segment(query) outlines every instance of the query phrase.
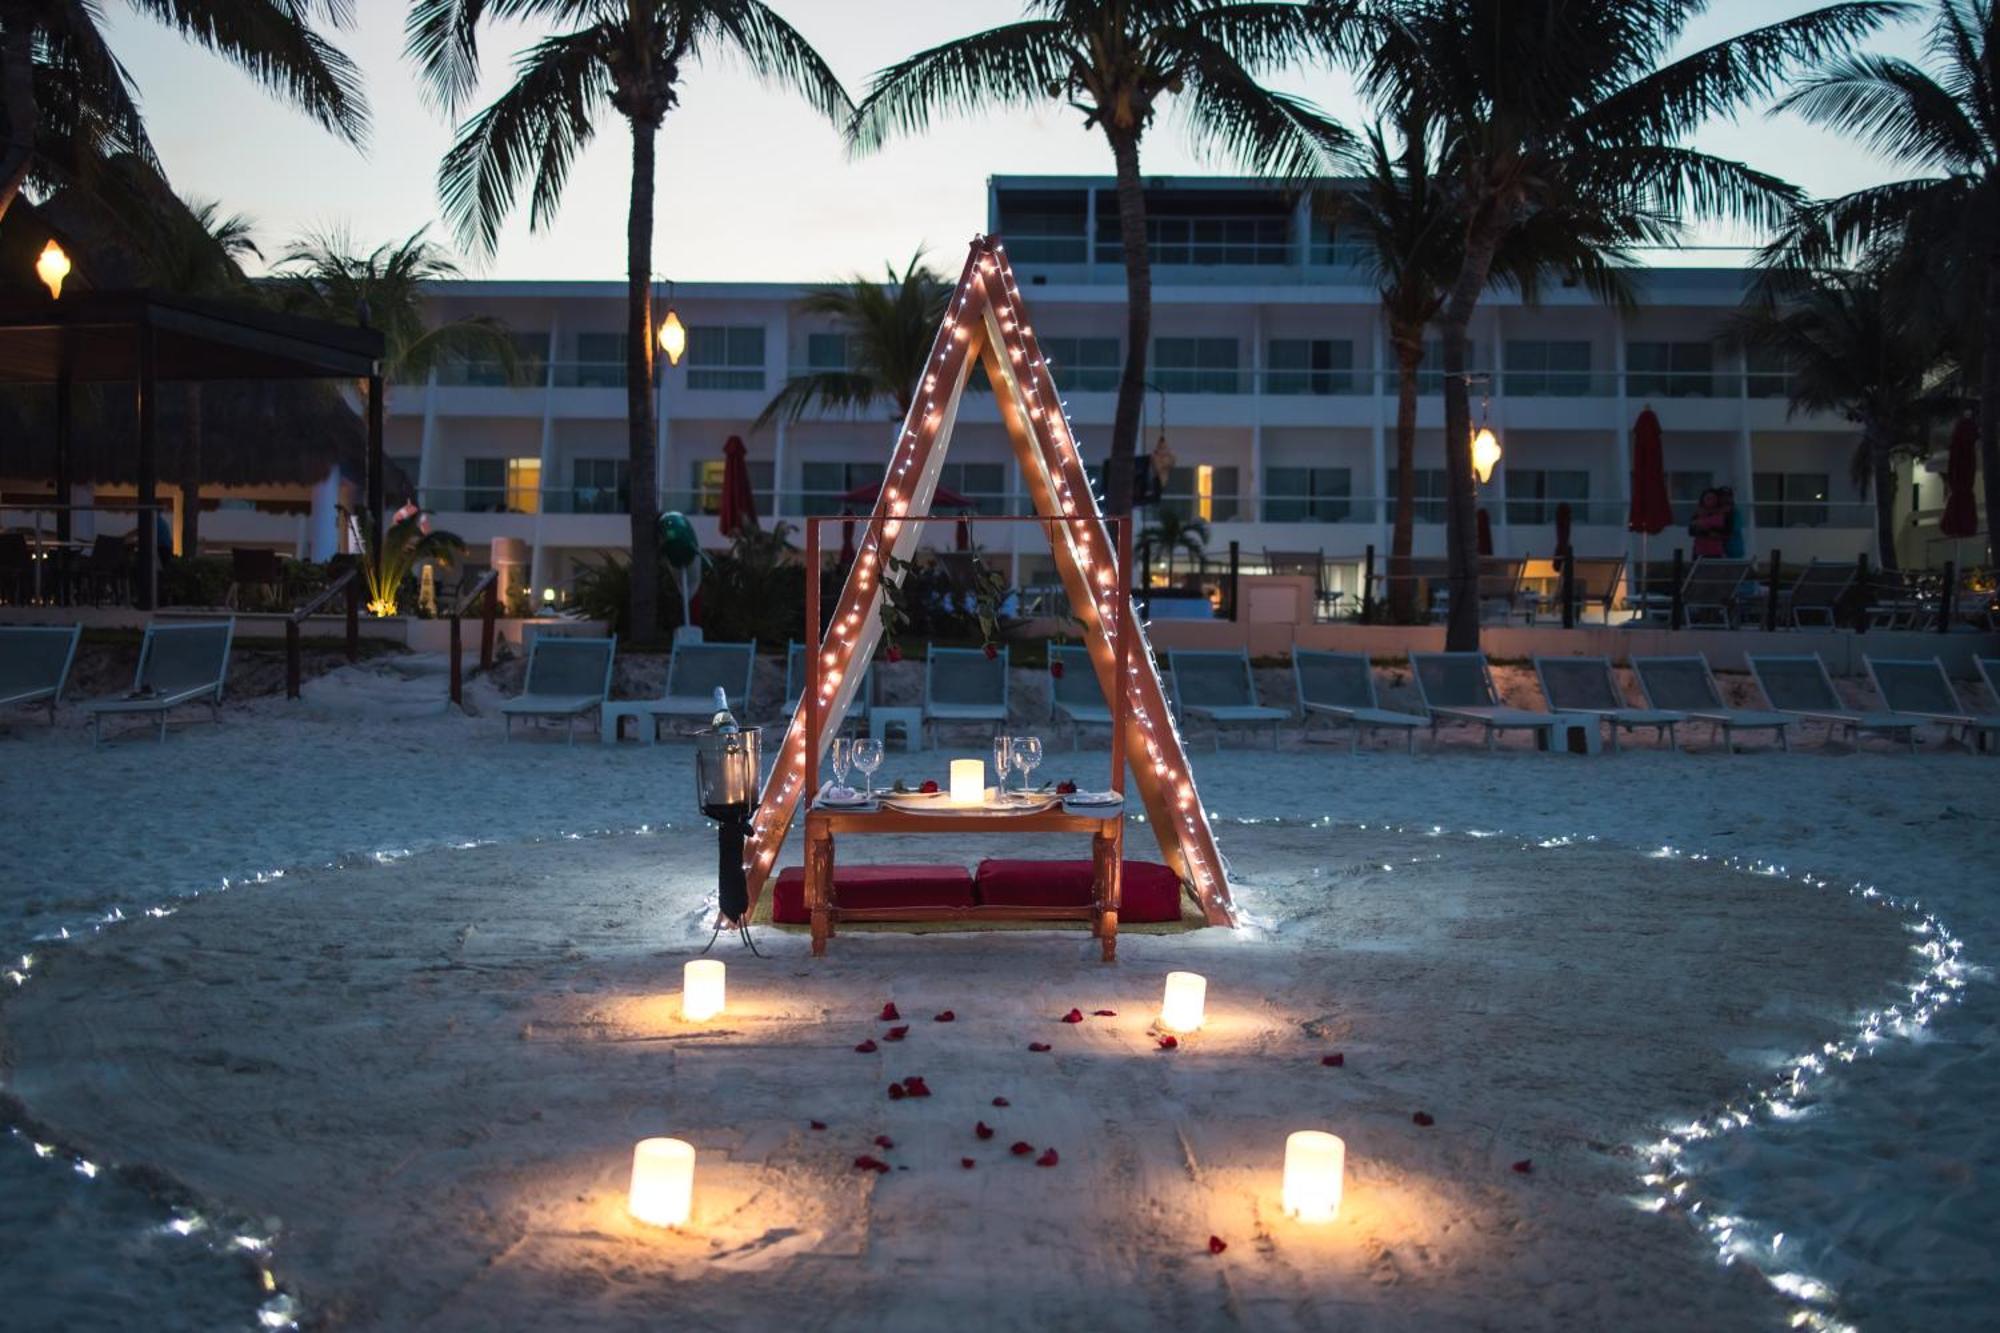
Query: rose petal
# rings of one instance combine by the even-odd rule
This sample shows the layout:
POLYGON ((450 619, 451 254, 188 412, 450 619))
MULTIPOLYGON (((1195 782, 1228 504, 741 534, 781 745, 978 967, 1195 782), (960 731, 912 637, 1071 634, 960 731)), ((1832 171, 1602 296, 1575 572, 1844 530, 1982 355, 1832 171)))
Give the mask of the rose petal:
POLYGON ((884 1039, 890 1041, 900 1041, 904 1039, 910 1028, 906 1025, 891 1028, 885 1034, 884 1039))
POLYGON ((827 1127, 826 1123, 816 1120, 810 1120, 809 1127, 815 1131, 824 1131, 827 1127))
POLYGON ((1323 1056, 1320 1063, 1326 1067, 1344 1067, 1344 1053, 1334 1053, 1323 1056))
POLYGON ((1092 1011, 1094 1016, 1109 1017, 1116 1016, 1116 1011, 1109 1009, 1100 1009, 1092 1011))
POLYGON ((994 1137, 996 1131, 981 1120, 975 1127, 975 1134, 979 1139, 988 1140, 994 1137))
POLYGON ((1017 1141, 1010 1146, 1010 1151, 1013 1155, 1020 1156, 1028 1155, 1034 1151, 1033 1146, 1025 1141, 1017 1141))
POLYGON ((962 1168, 967 1170, 974 1169, 976 1163, 974 1158, 965 1157, 960 1159, 960 1163, 962 1168))
POLYGON ((911 1097, 929 1097, 931 1093, 922 1076, 909 1076, 902 1081, 902 1086, 906 1094, 911 1097))
POLYGON ((1050 1051, 1052 1049, 1050 1045, 1046 1043, 1036 1042, 1030 1042, 1027 1049, 1031 1052, 1041 1053, 1050 1051))
POLYGON ((1052 1147, 1044 1152, 1036 1161, 1036 1165, 1040 1167, 1052 1167, 1057 1165, 1059 1161, 1057 1150, 1052 1147))
POLYGON ((888 1097, 892 1100, 900 1100, 908 1095, 905 1089, 902 1085, 893 1083, 888 1086, 888 1097))
POLYGON ((996 1107, 1007 1107, 1011 1104, 1005 1096, 997 1096, 992 1099, 992 1105, 996 1107))
POLYGON ((946 1023, 955 1021, 955 1013, 951 1010, 945 1010, 935 1015, 933 1022, 946 1023))
POLYGON ((893 1149, 895 1145, 892 1139, 886 1135, 879 1135, 875 1137, 874 1142, 877 1146, 885 1150, 893 1149))
POLYGON ((1174 1035, 1168 1034, 1160 1037, 1158 1041, 1158 1045, 1160 1049, 1169 1050, 1178 1048, 1178 1038, 1174 1035))
POLYGON ((894 1022, 900 1020, 900 1014, 894 1002, 886 1002, 878 1015, 878 1021, 887 1022, 894 1022))
POLYGON ((1412 1117, 1413 1123, 1421 1127, 1428 1127, 1434 1125, 1434 1118, 1429 1114, 1423 1111, 1416 1111, 1412 1117))
POLYGON ((877 1043, 872 1039, 866 1039, 853 1048, 858 1053, 874 1053, 878 1048, 877 1043))
POLYGON ((1083 1022, 1084 1017, 1080 1009, 1072 1008, 1067 1014, 1062 1017, 1061 1021, 1065 1023, 1076 1024, 1083 1022))
POLYGON ((872 1156, 864 1154, 855 1158, 853 1164, 856 1169, 874 1171, 878 1173, 886 1173, 890 1168, 886 1163, 872 1156))
POLYGON ((1532 1171, 1532 1163, 1531 1159, 1523 1159, 1513 1163, 1511 1168, 1515 1173, 1524 1174, 1530 1174, 1532 1171))
POLYGON ((1218 1255, 1224 1252, 1227 1248, 1227 1243, 1217 1236, 1211 1235, 1208 1241, 1208 1249, 1211 1254, 1218 1255))

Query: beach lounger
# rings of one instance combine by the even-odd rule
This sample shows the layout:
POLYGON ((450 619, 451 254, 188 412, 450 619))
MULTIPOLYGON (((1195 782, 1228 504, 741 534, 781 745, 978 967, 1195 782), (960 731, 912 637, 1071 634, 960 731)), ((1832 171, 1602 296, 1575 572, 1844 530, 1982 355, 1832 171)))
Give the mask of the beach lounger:
POLYGON ((1847 594, 1855 579, 1856 567, 1854 561, 1831 561, 1813 560, 1803 569, 1789 591, 1787 616, 1793 628, 1804 628, 1809 622, 1818 627, 1833 628, 1838 604, 1847 594))
POLYGON ((1246 649, 1234 651, 1168 651, 1174 705, 1184 718, 1190 715, 1206 719, 1210 723, 1212 746, 1218 750, 1221 728, 1226 724, 1270 725, 1274 750, 1278 747, 1280 725, 1289 718, 1288 710, 1260 705, 1246 649))
POLYGON ((1613 752, 1620 748, 1620 732, 1645 727, 1654 728, 1657 738, 1665 739, 1672 748, 1678 749, 1677 728, 1686 715, 1671 710, 1630 708, 1620 691, 1608 657, 1549 657, 1537 656, 1532 659, 1550 712, 1595 715, 1607 723, 1613 752))
POLYGON ((1631 664, 1639 678, 1648 707, 1683 713, 1689 720, 1709 723, 1712 735, 1721 736, 1723 743, 1733 751, 1735 731, 1772 731, 1782 747, 1789 750, 1789 735, 1796 719, 1778 711, 1734 709, 1724 702, 1705 657, 1700 655, 1631 658, 1631 664))
POLYGON ((1696 560, 1688 574, 1682 590, 1683 619, 1687 627, 1734 627, 1740 591, 1751 570, 1751 560, 1704 557, 1696 560))
POLYGON ((1939 659, 1880 659, 1869 656, 1864 659, 1879 697, 1890 712, 1944 725, 1948 736, 1955 730, 1970 748, 1986 751, 2000 735, 2000 714, 1984 714, 1964 709, 1939 659))
MULTIPOLYGON (((1483 556, 1478 558, 1477 595, 1482 620, 1497 617, 1504 624, 1518 611, 1527 617, 1531 603, 1524 602, 1522 584, 1527 564, 1526 557, 1483 556)), ((1431 610, 1434 618, 1445 619, 1449 614, 1448 562, 1446 572, 1434 585, 1431 610)))
POLYGON ((1413 754, 1417 730, 1428 722, 1421 716, 1380 708, 1370 660, 1366 654, 1295 649, 1293 655, 1294 676, 1304 723, 1309 730, 1314 716, 1326 717, 1350 727, 1350 754, 1356 751, 1362 734, 1386 729, 1405 733, 1407 749, 1413 754))
MULTIPOLYGON (((1586 607, 1597 607, 1604 623, 1610 623, 1615 598, 1625 575, 1626 563, 1625 556, 1607 557, 1572 556, 1573 570, 1572 579, 1579 616, 1586 607)), ((1558 576, 1552 589, 1539 602, 1536 609, 1541 614, 1561 615, 1561 579, 1558 559, 1558 576)))
POLYGON ((540 632, 531 643, 523 693, 499 706, 506 723, 506 740, 511 740, 512 722, 518 717, 564 719, 569 744, 575 743, 574 719, 600 710, 609 697, 617 637, 567 637, 540 632))
MULTIPOLYGON (((675 641, 662 694, 631 710, 640 716, 647 738, 656 738, 661 719, 692 719, 705 727, 715 716, 714 691, 722 688, 731 711, 740 719, 747 716, 758 644, 753 640, 746 642, 675 641)), ((620 709, 631 707, 621 701, 620 709)))
POLYGON ((1050 719, 1068 724, 1074 750, 1079 748, 1079 732, 1083 725, 1100 725, 1110 728, 1112 721, 1111 711, 1105 699, 1088 648, 1080 644, 1051 645, 1048 651, 1050 675, 1050 719))
POLYGON ((2000 658, 1976 656, 1975 663, 1989 696, 2000 705, 2000 658))
POLYGON ((1906 571, 1876 568, 1870 571, 1865 591, 1867 596, 1866 616, 1870 629, 1895 629, 1918 630, 1934 623, 1936 612, 1918 576, 1906 571))
POLYGON ((994 657, 988 658, 983 649, 934 648, 930 649, 926 663, 923 723, 928 739, 935 744, 936 729, 940 723, 978 723, 997 728, 1007 721, 1009 692, 1009 650, 1001 646, 994 657))
MULTIPOLYGON (((784 697, 781 712, 787 720, 795 711, 804 689, 806 677, 806 644, 792 640, 788 645, 784 697)), ((873 662, 864 670, 864 677, 843 717, 843 726, 850 724, 858 726, 865 724, 872 701, 873 683, 873 662)))
POLYGON ((1477 652, 1410 652, 1409 659, 1430 724, 1435 745, 1440 724, 1447 721, 1483 727, 1487 749, 1493 748, 1496 734, 1510 730, 1525 730, 1537 733, 1537 744, 1549 749, 1558 719, 1551 714, 1511 708, 1501 703, 1484 654, 1477 652))
POLYGON ((155 623, 147 627, 131 692, 125 695, 96 700, 84 705, 91 722, 93 745, 102 741, 102 721, 109 716, 152 716, 157 722, 157 739, 163 741, 167 716, 174 708, 193 703, 207 703, 213 720, 219 721, 219 707, 225 685, 234 625, 234 617, 222 621, 155 623))
POLYGON ((1862 734, 1873 733, 1902 738, 1914 753, 1916 719, 1885 712, 1863 713, 1847 708, 1839 697, 1819 655, 1750 655, 1748 660, 1752 673, 1770 705, 1777 711, 1825 723, 1829 743, 1843 730, 1852 743, 1862 734))
POLYGON ((51 726, 74 662, 82 626, 67 626, 0 626, 0 707, 46 706, 51 726))

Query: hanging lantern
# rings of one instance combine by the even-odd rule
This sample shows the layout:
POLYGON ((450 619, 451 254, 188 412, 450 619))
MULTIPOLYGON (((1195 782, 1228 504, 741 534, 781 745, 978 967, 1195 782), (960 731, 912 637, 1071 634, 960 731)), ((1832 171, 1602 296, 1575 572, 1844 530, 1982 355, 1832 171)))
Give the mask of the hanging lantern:
POLYGON ((688 339, 687 331, 676 310, 670 306, 659 327, 658 334, 658 344, 671 366, 678 366, 685 353, 688 339))
POLYGON ((1477 479, 1482 484, 1489 482, 1494 469, 1502 456, 1502 450, 1496 434, 1489 425, 1483 424, 1472 439, 1471 453, 1473 469, 1477 479))
POLYGON ((49 239, 35 263, 35 270, 38 277, 48 288, 52 299, 59 299, 64 280, 72 270, 71 261, 61 247, 54 239, 49 239))

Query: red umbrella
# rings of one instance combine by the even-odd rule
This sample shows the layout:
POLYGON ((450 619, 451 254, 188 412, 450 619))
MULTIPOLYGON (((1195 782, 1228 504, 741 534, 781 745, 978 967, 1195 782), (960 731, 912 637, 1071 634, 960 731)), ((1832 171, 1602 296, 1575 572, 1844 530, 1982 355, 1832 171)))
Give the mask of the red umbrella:
POLYGON ((748 471, 745 445, 739 436, 730 436, 724 445, 724 467, 719 509, 718 529, 723 538, 731 537, 744 526, 756 527, 755 502, 748 471))
POLYGON ((1492 556, 1494 552, 1491 524, 1488 512, 1483 506, 1476 510, 1477 532, 1477 554, 1481 556, 1492 556))
POLYGON ((1673 523, 1673 515, 1667 489, 1660 422, 1652 409, 1648 407, 1640 413, 1633 429, 1631 497, 1627 529, 1648 536, 1658 534, 1673 523))
MULTIPOLYGON (((946 487, 938 486, 934 491, 932 500, 933 510, 940 508, 964 511, 976 510, 975 501, 946 487)), ((880 494, 882 483, 872 482, 854 488, 842 494, 839 499, 847 504, 874 506, 880 494)))
POLYGON ((1946 501, 1939 525, 1942 535, 1953 538, 1973 537, 1978 530, 1975 490, 1977 463, 1977 431, 1973 417, 1963 416, 1955 425, 1950 443, 1946 471, 1946 501))
POLYGON ((1571 546, 1573 517, 1572 507, 1568 501, 1558 503, 1555 513, 1555 543, 1557 555, 1562 555, 1568 552, 1571 546))
POLYGON ((968 551, 972 548, 971 526, 965 518, 961 517, 956 525, 955 546, 958 551, 968 551))
POLYGON ((851 565, 856 558, 856 549, 854 541, 855 525, 852 519, 853 510, 844 508, 842 512, 846 520, 841 524, 842 540, 839 556, 839 563, 843 565, 851 565))

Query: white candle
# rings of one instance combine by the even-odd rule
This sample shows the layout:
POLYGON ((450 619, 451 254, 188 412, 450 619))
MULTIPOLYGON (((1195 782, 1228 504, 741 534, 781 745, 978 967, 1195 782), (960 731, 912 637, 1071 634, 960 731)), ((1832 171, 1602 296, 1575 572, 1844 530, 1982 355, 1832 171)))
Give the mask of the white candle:
POLYGON ((653 1225, 671 1227, 684 1224, 690 1217, 695 1156, 694 1148, 684 1140, 662 1137, 639 1140, 635 1148, 627 1208, 636 1219, 653 1225))
POLYGON ((983 759, 955 759, 950 763, 950 799, 952 804, 962 806, 978 806, 983 804, 985 787, 985 765, 983 759))
POLYGON ((1344 1176, 1344 1140, 1325 1131, 1307 1130, 1292 1133, 1287 1137, 1281 1202, 1285 1212, 1301 1221, 1315 1223, 1332 1221, 1336 1218, 1342 1201, 1344 1176))
POLYGON ((722 1013, 725 1006, 725 964, 715 959, 696 959, 685 963, 683 977, 683 1017, 690 1021, 704 1021, 722 1013))
POLYGON ((1202 1026, 1204 1015, 1206 980, 1199 974, 1181 971, 1167 973, 1159 1021, 1160 1026, 1177 1033, 1193 1032, 1202 1026))

